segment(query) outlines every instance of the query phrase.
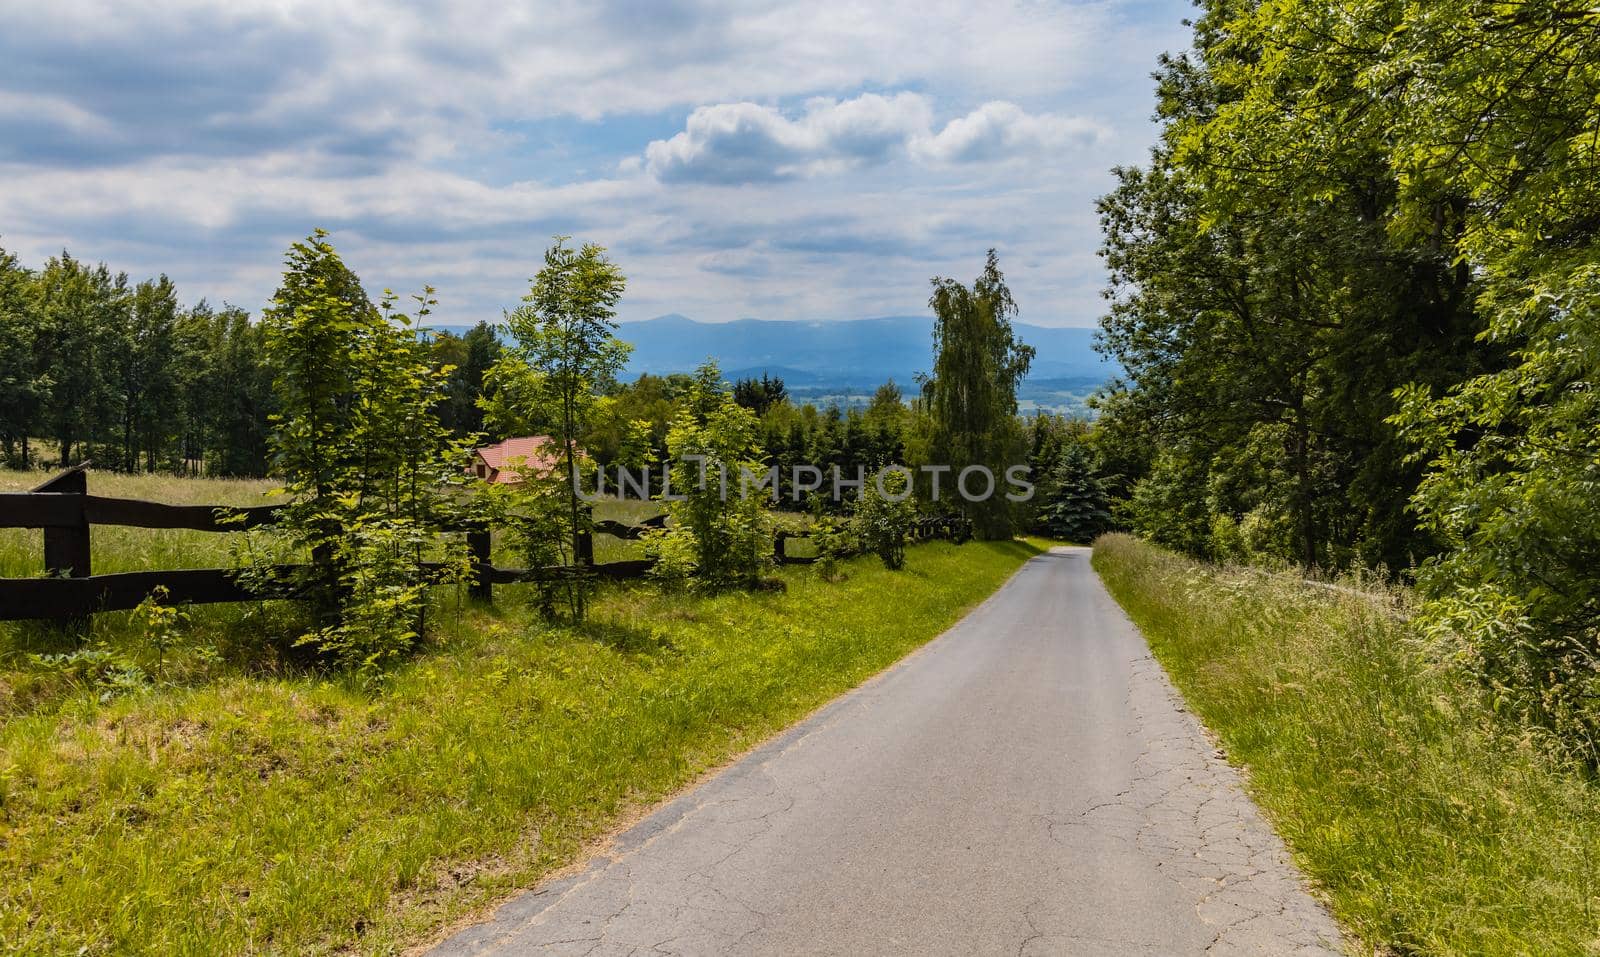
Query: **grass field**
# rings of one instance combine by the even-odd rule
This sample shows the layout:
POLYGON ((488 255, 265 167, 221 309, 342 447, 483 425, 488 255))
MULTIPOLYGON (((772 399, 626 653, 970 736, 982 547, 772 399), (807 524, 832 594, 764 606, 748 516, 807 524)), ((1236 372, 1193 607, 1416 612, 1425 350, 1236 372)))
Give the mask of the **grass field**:
MULTIPOLYGON (((15 692, 30 637, 11 632, 0 645, 0 949, 26 953, 389 952, 573 859, 586 840, 846 690, 944 629, 1038 550, 1030 544, 931 544, 911 548, 907 570, 891 574, 869 557, 845 563, 843 582, 825 582, 808 567, 782 569, 783 592, 667 596, 645 583, 603 588, 583 629, 545 625, 529 615, 522 586, 498 588, 496 609, 438 601, 435 636, 423 653, 374 690, 332 677, 220 663, 119 692, 70 682, 31 696, 15 692)), ((224 628, 211 619, 240 606, 199 609, 176 658, 216 659, 206 648, 224 628)), ((88 640, 132 641, 107 626, 88 640)))
MULTIPOLYGON (((272 639, 296 631, 293 607, 280 603, 206 605, 187 610, 184 628, 191 641, 157 652, 133 612, 93 615, 82 635, 67 635, 44 623, 0 621, 0 717, 35 707, 83 684, 130 666, 174 682, 193 683, 243 671, 272 671, 281 667, 279 657, 286 642, 272 639), (41 668, 25 666, 37 655, 66 655, 87 648, 109 652, 115 660, 41 668)), ((231 549, 244 537, 240 534, 100 526, 91 528, 93 573, 234 566, 231 549)), ((262 505, 278 501, 268 495, 276 483, 264 480, 197 479, 165 475, 124 475, 95 471, 89 475, 89 489, 94 494, 176 504, 262 505)), ((44 575, 42 531, 35 529, 0 529, 0 577, 30 577, 44 575)), ((596 506, 597 517, 634 524, 661 511, 657 503, 605 501, 596 506)), ((641 543, 599 534, 594 541, 597 562, 644 557, 641 543)), ((23 491, 40 484, 53 473, 0 470, 0 491, 23 491)), ((523 563, 497 534, 493 560, 513 567, 523 563)), ((784 516, 783 521, 796 522, 800 516, 784 516)))
MULTIPOLYGON (((108 573, 163 568, 228 567, 228 535, 184 530, 162 530, 97 526, 92 529, 93 573, 108 573)), ((94 471, 88 481, 92 494, 141 499, 172 504, 262 505, 273 502, 264 495, 274 484, 263 480, 194 479, 155 475, 128 476, 94 471)), ((30 577, 44 574, 42 532, 37 529, 0 529, 0 577, 30 577)), ((24 491, 48 479, 51 473, 0 470, 0 491, 24 491)))
MULTIPOLYGON (((94 573, 110 573, 161 568, 174 569, 230 566, 229 544, 236 536, 215 533, 97 526, 92 530, 94 573)), ((267 494, 276 484, 267 480, 196 479, 161 475, 124 475, 94 471, 90 477, 90 492, 99 495, 140 499, 171 504, 263 505, 278 501, 267 494)), ((42 532, 37 529, 0 529, 0 577, 29 577, 43 574, 42 532)), ((595 505, 595 517, 634 525, 663 511, 657 502, 607 499, 595 505)), ((598 534, 595 539, 595 560, 602 563, 644 557, 640 543, 598 534)), ((0 469, 0 491, 25 491, 45 481, 52 473, 0 469)), ((780 527, 801 530, 809 521, 803 513, 774 513, 780 527)), ((522 563, 496 536, 495 561, 511 567, 522 563)))
POLYGON ((1231 761, 1248 769, 1248 787, 1343 922, 1362 939, 1363 951, 1387 954, 1600 954, 1600 790, 1586 772, 1564 763, 1497 716, 1479 689, 1423 662, 1412 634, 1391 605, 1353 595, 1307 588, 1295 580, 1200 565, 1124 536, 1106 536, 1097 543, 1093 562, 1114 596, 1136 621, 1191 707, 1218 734, 1231 761))

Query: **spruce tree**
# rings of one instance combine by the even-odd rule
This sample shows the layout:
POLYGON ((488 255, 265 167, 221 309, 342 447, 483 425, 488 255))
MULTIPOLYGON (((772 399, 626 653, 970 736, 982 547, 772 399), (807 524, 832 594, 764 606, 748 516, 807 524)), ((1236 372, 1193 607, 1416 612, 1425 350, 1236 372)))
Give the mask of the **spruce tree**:
POLYGON ((1044 512, 1045 528, 1052 537, 1070 542, 1087 543, 1109 528, 1112 520, 1108 507, 1108 498, 1088 452, 1081 444, 1071 443, 1062 450, 1060 460, 1050 478, 1051 498, 1044 512))

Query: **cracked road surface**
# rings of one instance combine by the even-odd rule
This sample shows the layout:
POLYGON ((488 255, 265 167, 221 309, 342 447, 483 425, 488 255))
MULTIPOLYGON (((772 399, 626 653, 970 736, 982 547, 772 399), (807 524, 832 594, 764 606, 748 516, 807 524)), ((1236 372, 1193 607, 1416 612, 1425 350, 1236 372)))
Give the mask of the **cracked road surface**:
POLYGON ((664 806, 615 839, 582 869, 508 902, 487 922, 460 931, 434 951, 439 955, 1001 954, 1020 955, 1338 954, 1340 931, 1309 894, 1276 838, 1089 566, 1089 550, 1064 547, 1030 560, 1009 583, 947 633, 892 668, 664 806))

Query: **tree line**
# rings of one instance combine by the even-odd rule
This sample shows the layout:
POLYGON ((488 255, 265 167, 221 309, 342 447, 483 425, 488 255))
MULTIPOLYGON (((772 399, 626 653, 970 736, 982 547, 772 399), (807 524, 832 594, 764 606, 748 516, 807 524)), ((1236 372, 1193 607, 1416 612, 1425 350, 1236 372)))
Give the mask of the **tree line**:
POLYGON ((1528 722, 1600 755, 1600 510, 1593 494, 1600 475, 1600 214, 1600 12, 1570 0, 1417 4, 1311 2, 1287 5, 1205 0, 1193 25, 1193 52, 1162 58, 1157 74, 1160 139, 1145 165, 1117 170, 1117 187, 1099 202, 1109 283, 1102 341, 1126 374, 1099 402, 1094 462, 1122 521, 1153 539, 1201 556, 1336 569, 1358 566, 1414 577, 1425 600, 1420 625, 1452 660, 1469 663, 1528 722))
MULTIPOLYGON (((0 248, 0 463, 15 467, 68 466, 87 460, 116 472, 158 471, 238 477, 267 475, 271 467, 268 439, 279 400, 273 388, 275 371, 264 341, 264 326, 238 307, 214 308, 204 301, 184 307, 174 284, 165 276, 136 283, 102 263, 91 266, 65 252, 36 269, 25 268, 15 255, 0 248)), ((452 368, 438 401, 441 420, 456 435, 482 430, 484 416, 478 407, 484 372, 499 354, 500 342, 491 325, 484 322, 460 336, 439 330, 424 336, 434 368, 452 368)))
MULTIPOLYGON (((37 269, 25 269, 14 255, 0 251, 0 458, 15 468, 72 465, 89 459, 110 470, 260 477, 283 471, 271 441, 284 407, 282 351, 269 347, 272 305, 258 322, 237 307, 183 306, 173 283, 164 276, 136 283, 102 263, 90 266, 64 252, 37 269)), ((1069 429, 1065 418, 1017 415, 1014 391, 1032 351, 1014 340, 1009 321, 1016 308, 993 255, 972 287, 940 278, 930 304, 940 318, 932 355, 938 365, 924 383, 883 383, 865 409, 792 402, 782 379, 763 376, 714 386, 754 416, 758 466, 779 468, 779 498, 822 514, 843 515, 853 499, 794 489, 792 466, 807 465, 849 479, 897 463, 989 461, 996 468, 1025 461, 1048 487, 1056 467, 1056 442, 1042 443, 1039 434, 1069 429), (963 376, 978 384, 973 389, 939 388, 963 376)), ((431 411, 451 438, 496 441, 511 435, 566 433, 565 406, 533 400, 541 383, 496 367, 518 346, 530 305, 525 303, 494 324, 483 322, 460 335, 419 325, 411 330, 419 357, 439 380, 431 411)), ((584 427, 573 434, 591 463, 608 467, 641 450, 654 462, 667 459, 672 420, 694 391, 710 388, 695 372, 621 380, 619 365, 602 370, 585 392, 584 427)), ((1044 529, 1038 502, 1013 506, 971 507, 987 535, 1008 535, 1013 528, 1044 529)))

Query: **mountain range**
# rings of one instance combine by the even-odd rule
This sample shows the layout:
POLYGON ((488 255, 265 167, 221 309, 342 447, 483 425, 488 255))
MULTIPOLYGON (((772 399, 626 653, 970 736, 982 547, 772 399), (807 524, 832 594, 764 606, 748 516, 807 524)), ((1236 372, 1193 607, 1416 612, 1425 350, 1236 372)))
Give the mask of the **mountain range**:
MULTIPOLYGON (((704 323, 674 314, 623 324, 618 335, 635 346, 627 372, 661 374, 690 371, 712 356, 729 379, 764 373, 784 378, 792 387, 875 386, 891 378, 903 386, 912 386, 916 375, 930 370, 933 356, 932 316, 895 316, 846 321, 781 321, 744 319, 723 323, 704 323)), ((1116 367, 1093 351, 1093 329, 1014 325, 1019 338, 1036 349, 1031 379, 1108 379, 1116 367)))
MULTIPOLYGON (((714 358, 728 381, 763 374, 780 377, 797 398, 855 404, 864 401, 877 386, 892 378, 907 394, 915 390, 916 375, 930 371, 933 357, 932 316, 894 316, 842 321, 788 321, 745 319, 721 323, 700 322, 676 313, 622 324, 617 335, 634 346, 625 375, 691 372, 708 358, 714 358)), ((1117 366, 1093 350, 1094 329, 1049 327, 1020 323, 1013 325, 1017 337, 1037 350, 1030 373, 1018 394, 1023 408, 1082 413, 1084 398, 1117 373, 1117 366)))

